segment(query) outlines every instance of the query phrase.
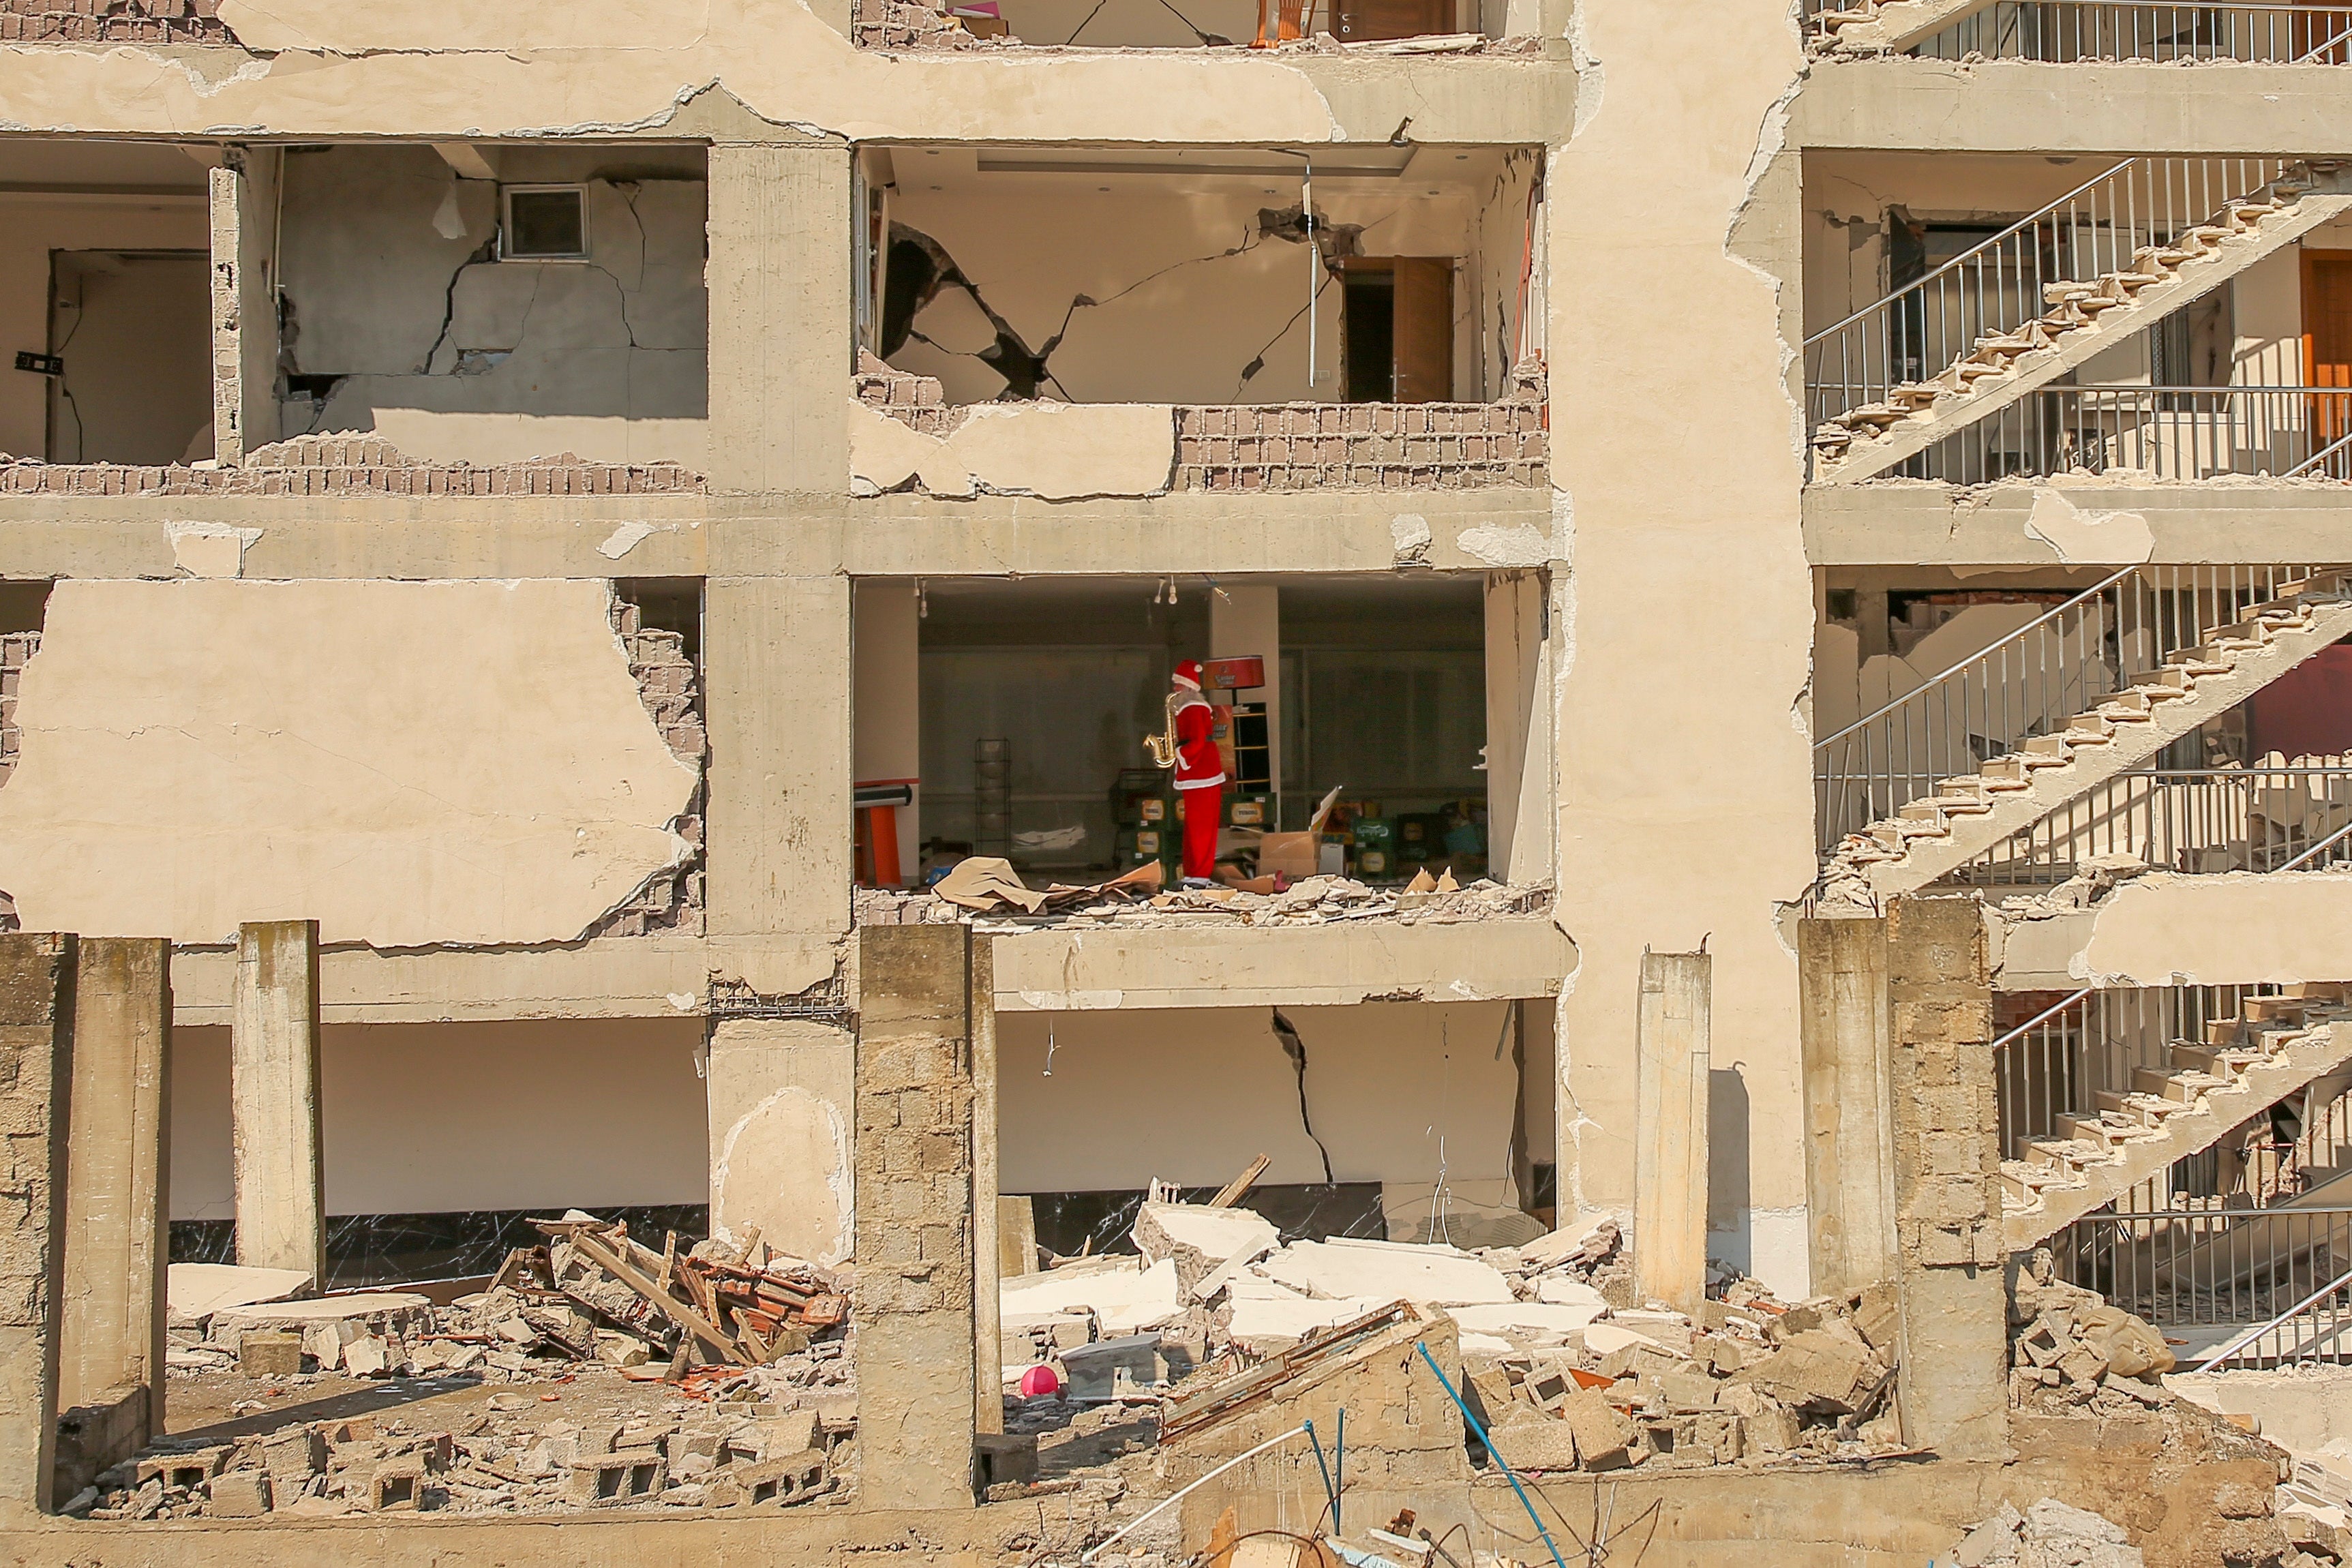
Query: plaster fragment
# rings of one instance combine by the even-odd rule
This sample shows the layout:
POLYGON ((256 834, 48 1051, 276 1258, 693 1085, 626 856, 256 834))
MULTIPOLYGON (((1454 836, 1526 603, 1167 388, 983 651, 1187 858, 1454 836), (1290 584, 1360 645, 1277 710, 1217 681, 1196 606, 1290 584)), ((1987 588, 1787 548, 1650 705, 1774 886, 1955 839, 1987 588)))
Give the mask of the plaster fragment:
POLYGON ((165 524, 173 552, 175 567, 189 576, 203 578, 240 578, 243 552, 264 533, 260 528, 241 528, 213 522, 179 521, 165 524))
POLYGON ((1429 565, 1429 552, 1433 542, 1433 533, 1425 519, 1418 514, 1398 514, 1391 522, 1395 563, 1399 565, 1429 565))
POLYGON ((2037 486, 2032 507, 2022 530, 2028 538, 2048 545, 2064 563, 2122 565, 2145 563, 2153 557, 2153 532, 2144 516, 2135 512, 2091 512, 2080 508, 2059 489, 2037 486))
POLYGON ((665 998, 673 1007, 680 1012, 691 1012, 696 1005, 696 999, 692 994, 684 993, 667 993, 665 998))
POLYGON ((1540 567, 1547 563, 1550 555, 1550 542, 1543 533, 1529 525, 1520 524, 1506 528, 1484 524, 1466 529, 1457 534, 1456 544, 1465 553, 1490 567, 1540 567))
POLYGON ((627 554, 634 547, 655 531, 652 526, 640 521, 631 521, 622 524, 598 546, 599 553, 611 560, 618 561, 627 554))

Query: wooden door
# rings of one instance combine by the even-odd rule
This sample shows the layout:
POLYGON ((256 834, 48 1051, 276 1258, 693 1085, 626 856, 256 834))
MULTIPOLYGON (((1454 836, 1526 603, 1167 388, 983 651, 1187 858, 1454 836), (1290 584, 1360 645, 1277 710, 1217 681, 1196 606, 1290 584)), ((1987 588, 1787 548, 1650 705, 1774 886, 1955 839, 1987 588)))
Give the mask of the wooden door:
POLYGON ((1454 0, 1333 0, 1334 31, 1344 43, 1397 39, 1454 32, 1454 0))
POLYGON ((1452 289, 1454 264, 1450 258, 1397 258, 1392 262, 1393 279, 1394 402, 1405 404, 1451 401, 1454 363, 1452 289))
POLYGON ((2315 448, 2352 432, 2352 252, 2305 249, 2303 254, 2303 336, 2305 379, 2306 386, 2347 388, 2345 396, 2314 396, 2312 414, 2315 448))

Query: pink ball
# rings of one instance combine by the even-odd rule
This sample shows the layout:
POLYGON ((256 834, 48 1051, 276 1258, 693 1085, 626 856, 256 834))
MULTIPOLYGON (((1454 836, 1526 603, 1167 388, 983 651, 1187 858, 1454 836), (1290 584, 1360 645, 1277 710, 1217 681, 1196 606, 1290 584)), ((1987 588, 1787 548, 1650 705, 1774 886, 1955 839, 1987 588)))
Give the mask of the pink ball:
POLYGON ((1059 1379, 1051 1365, 1038 1363, 1028 1368, 1023 1374, 1019 1386, 1020 1392, 1024 1398, 1038 1398, 1058 1394, 1061 1385, 1059 1379))

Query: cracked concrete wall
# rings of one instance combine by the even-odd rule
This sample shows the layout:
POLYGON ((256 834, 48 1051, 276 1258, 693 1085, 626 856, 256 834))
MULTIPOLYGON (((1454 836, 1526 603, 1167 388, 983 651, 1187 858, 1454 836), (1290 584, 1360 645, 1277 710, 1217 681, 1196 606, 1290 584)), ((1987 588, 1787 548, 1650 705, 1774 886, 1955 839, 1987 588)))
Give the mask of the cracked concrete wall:
POLYGON ((499 184, 459 177, 429 146, 343 146, 285 158, 282 258, 288 315, 281 360, 289 373, 341 377, 323 399, 290 395, 280 412, 287 435, 372 430, 416 458, 489 464, 569 451, 592 461, 701 463, 708 453, 708 302, 704 281, 707 184, 699 149, 649 146, 495 148, 503 183, 587 184, 587 262, 497 260, 491 245, 499 222, 499 184))
MULTIPOLYGON (((1297 1074, 1265 1007, 1141 1011, 1108 1015, 999 1014, 1001 1191, 1015 1194, 1144 1187, 1153 1177, 1189 1185, 1220 1186, 1262 1152, 1272 1156, 1266 1184, 1317 1184, 1325 1181, 1324 1150, 1339 1182, 1381 1182, 1392 1226, 1411 1227, 1428 1215, 1441 1178, 1457 1216, 1517 1210, 1510 1156, 1520 1091, 1507 1002, 1446 1005, 1395 1004, 1280 1009, 1305 1045, 1307 1131, 1301 1120, 1297 1074)), ((1547 1034, 1541 1002, 1531 1003, 1530 1070, 1540 1072, 1547 1034)))
POLYGON ((1795 157, 1780 153, 1780 120, 1804 66, 1791 9, 1775 0, 1738 0, 1696 11, 1622 0, 1585 0, 1579 12, 1582 47, 1606 74, 1606 90, 1569 147, 1551 155, 1549 248, 1552 279, 1554 485, 1560 487, 1554 614, 1560 629, 1559 872, 1581 962, 1560 1004, 1560 1211, 1631 1215, 1639 961, 1643 951, 1707 951, 1715 957, 1711 1054, 1719 1069, 1738 1072, 1748 1127, 1746 1201, 1710 1204, 1737 1228, 1709 1237, 1711 1252, 1745 1264, 1777 1289, 1804 1296, 1807 1271, 1796 965, 1775 913, 1813 878, 1811 773, 1804 703, 1814 615, 1801 526, 1800 419, 1785 381, 1800 269, 1795 157), (1657 332, 1657 300, 1671 298, 1681 315, 1672 334, 1657 332), (1627 222, 1627 192, 1668 192, 1673 201, 1641 200, 1639 223, 1627 222), (1613 367, 1605 378, 1571 374, 1581 363, 1613 367))
MULTIPOLYGON (((1001 319, 1048 369, 1039 395, 1079 403, 1224 404, 1343 400, 1341 286, 1329 270, 1317 271, 1304 243, 1266 233, 1260 215, 1298 205, 1297 178, 973 174, 971 149, 897 150, 891 221, 931 239, 972 287, 942 287, 914 317, 914 336, 886 356, 896 368, 941 380, 950 404, 984 403, 1007 391, 1007 377, 978 356, 997 347, 1001 319), (1315 291, 1310 386, 1308 289, 1315 291)), ((1460 258, 1454 284, 1455 395, 1470 400, 1502 393, 1509 369, 1481 357, 1496 305, 1514 314, 1526 232, 1526 189, 1511 180, 1468 188, 1450 151, 1429 148, 1398 179, 1320 178, 1313 188, 1318 226, 1360 226, 1358 255, 1460 258), (1507 237, 1507 257, 1487 256, 1507 237)))
POLYGON ((696 771, 672 754, 645 706, 608 616, 612 588, 599 581, 274 583, 194 579, 170 583, 60 582, 47 601, 41 648, 26 667, 17 698, 22 758, 0 796, 0 883, 31 928, 152 932, 194 944, 224 942, 244 921, 316 918, 325 942, 392 946, 569 942, 690 847, 670 826, 694 795, 696 771))
MULTIPOLYGON (((542 1020, 475 1024, 325 1026, 321 1040, 321 1100, 327 1213, 338 1215, 703 1203, 705 1199, 704 1087, 696 1062, 704 1027, 699 1018, 542 1020)), ((173 1219, 233 1219, 228 1027, 178 1027, 173 1032, 170 1151, 173 1219)))

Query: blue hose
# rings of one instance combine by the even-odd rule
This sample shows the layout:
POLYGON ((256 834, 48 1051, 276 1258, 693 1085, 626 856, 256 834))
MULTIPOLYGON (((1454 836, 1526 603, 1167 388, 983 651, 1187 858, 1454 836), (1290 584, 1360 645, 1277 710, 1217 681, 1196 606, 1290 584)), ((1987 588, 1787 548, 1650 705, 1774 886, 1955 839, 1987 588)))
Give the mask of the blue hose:
POLYGON ((1416 1347, 1433 1373, 1461 1411, 1467 1425, 1501 1468, 1549 1552, 1557 1568, 1566 1568, 1564 1559, 1514 1471, 1480 1426, 1461 1395, 1435 1363, 1424 1342, 1418 1342, 1416 1347))

